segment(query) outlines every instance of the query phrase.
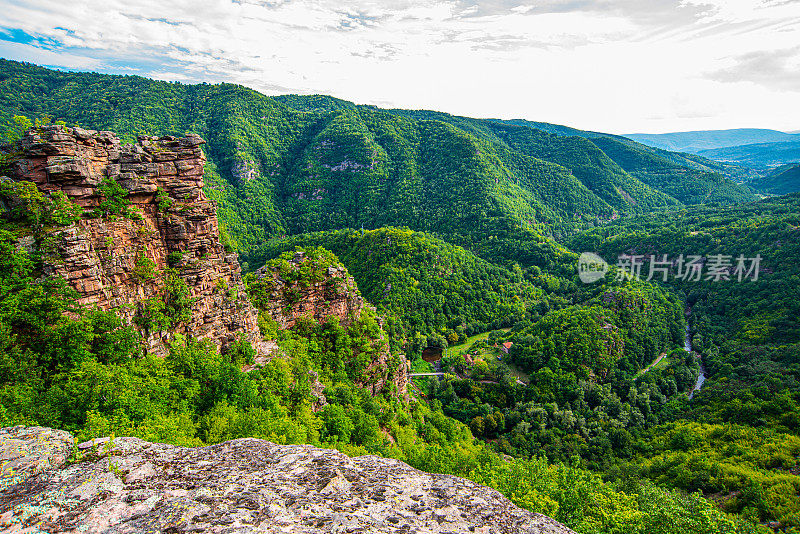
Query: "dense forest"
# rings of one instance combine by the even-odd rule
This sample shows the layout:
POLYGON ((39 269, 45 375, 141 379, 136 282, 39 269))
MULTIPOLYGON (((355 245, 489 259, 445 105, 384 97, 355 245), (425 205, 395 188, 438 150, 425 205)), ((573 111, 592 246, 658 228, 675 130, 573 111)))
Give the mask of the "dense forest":
POLYGON ((219 203, 219 214, 238 249, 251 252, 266 239, 283 235, 344 228, 396 226, 437 233, 464 247, 477 247, 499 234, 519 233, 523 242, 563 235, 581 226, 598 224, 627 213, 642 213, 650 209, 707 201, 730 203, 753 198, 749 189, 734 182, 738 175, 729 168, 696 156, 688 157, 652 149, 620 138, 521 121, 477 120, 437 113, 379 109, 320 96, 267 97, 248 88, 229 84, 184 85, 123 76, 60 72, 0 59, 0 122, 21 114, 37 120, 45 116, 87 128, 111 130, 130 142, 140 135, 199 133, 207 142, 209 192, 219 203), (600 137, 606 146, 594 143, 600 137))
MULTIPOLYGON (((41 194, 32 184, 3 185, 0 241, 0 425, 44 425, 71 430, 81 439, 111 434, 196 446, 250 435, 282 443, 305 443, 397 458, 423 470, 460 475, 497 488, 520 506, 544 513, 582 533, 696 533, 792 531, 800 527, 800 325, 798 321, 800 195, 759 200, 745 185, 749 170, 640 145, 624 138, 541 123, 468 119, 434 112, 377 109, 323 96, 267 97, 240 85, 179 85, 133 77, 59 72, 0 59, 0 120, 12 123, 3 140, 13 142, 26 127, 50 120, 114 131, 129 142, 139 135, 198 133, 206 139, 205 192, 217 201, 223 241, 239 254, 244 270, 275 269, 300 286, 313 285, 327 268, 344 265, 371 307, 353 322, 311 319, 282 330, 265 318, 265 285, 251 273, 245 277, 252 302, 261 309, 261 331, 284 355, 245 373, 255 352, 244 342, 222 355, 213 344, 176 335, 164 359, 143 352, 139 330, 113 313, 76 307, 74 293, 62 280, 43 276, 43 255, 51 254, 46 232, 72 224, 78 218, 125 216, 116 205, 84 213, 62 196, 41 194), (698 280, 624 275, 618 257, 681 256, 728 257, 732 268, 698 280), (389 389, 376 396, 358 385, 372 357, 385 349, 393 361, 409 358, 413 372, 440 371, 444 376, 413 378, 408 399, 389 389), (578 253, 596 252, 611 265, 604 280, 584 285, 577 270, 578 253), (761 259, 759 276, 736 280, 737 256, 761 259), (299 247, 308 257, 309 270, 286 271, 287 260, 299 247), (427 348, 443 355, 437 362, 421 358, 427 348), (23 237, 37 246, 18 246, 23 237)), ((180 322, 179 309, 166 315, 180 322)))
POLYGON ((714 496, 726 507, 754 517, 778 519, 782 525, 798 525, 797 498, 800 486, 797 474, 798 440, 800 433, 800 327, 798 323, 800 240, 800 195, 791 195, 728 208, 695 207, 666 216, 656 215, 624 221, 577 236, 569 244, 575 248, 596 251, 602 256, 615 259, 619 254, 664 256, 697 255, 707 258, 722 255, 731 259, 730 279, 690 281, 672 278, 669 283, 682 297, 688 309, 693 348, 700 352, 709 381, 699 394, 686 406, 674 425, 656 429, 640 447, 635 460, 629 463, 636 471, 657 481, 690 490, 699 489, 714 496), (738 256, 761 257, 760 273, 740 281, 733 270, 738 256))

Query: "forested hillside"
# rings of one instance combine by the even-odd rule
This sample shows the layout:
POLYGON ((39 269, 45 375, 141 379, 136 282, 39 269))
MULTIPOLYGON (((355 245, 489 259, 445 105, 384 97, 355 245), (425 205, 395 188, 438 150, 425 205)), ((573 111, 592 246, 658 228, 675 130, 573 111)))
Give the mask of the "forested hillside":
POLYGON ((781 195, 800 192, 800 164, 789 164, 774 169, 761 179, 754 181, 751 185, 755 188, 766 193, 777 195, 781 195))
MULTIPOLYGON (((222 242, 243 261, 247 294, 258 310, 259 333, 271 345, 273 358, 256 361, 253 347, 239 339, 224 355, 208 342, 165 332, 167 356, 158 359, 144 349, 137 331, 115 312, 76 307, 76 292, 45 270, 43 256, 58 252, 37 231, 62 232, 78 219, 128 217, 127 211, 81 210, 23 180, 0 191, 0 425, 39 424, 69 429, 81 439, 114 433, 188 445, 252 436, 284 443, 306 443, 397 458, 423 470, 461 475, 496 488, 522 507, 544 513, 582 533, 751 533, 800 528, 800 389, 799 196, 755 202, 751 190, 734 182, 751 176, 746 169, 648 147, 620 137, 544 123, 474 119, 429 111, 383 110, 320 95, 268 97, 238 85, 184 85, 123 76, 60 72, 0 59, 0 121, 13 122, 3 141, 17 141, 28 118, 113 130, 130 142, 140 135, 199 133, 206 142, 205 192, 217 202, 222 242), (613 267, 619 254, 761 256, 761 278, 723 281, 635 280, 613 267), (590 285, 580 281, 576 258, 583 251, 597 252, 612 265, 605 279, 590 285), (340 289, 359 302, 360 314, 303 315, 303 311, 331 309, 340 289), (408 357, 413 372, 442 374, 412 379, 407 397, 399 386, 408 357)), ((114 177, 103 182, 103 203, 124 202, 127 192, 114 177)), ((14 159, 21 149, 14 143, 4 148, 0 164, 14 159)), ((230 296, 234 287, 211 289, 230 296)))
POLYGON ((636 448, 628 467, 663 484, 712 495, 724 508, 764 520, 773 520, 783 527, 800 525, 797 496, 800 491, 797 463, 800 450, 800 317, 800 198, 797 194, 755 203, 720 209, 697 207, 668 216, 656 215, 628 220, 575 237, 569 244, 575 249, 595 251, 615 264, 619 254, 667 256, 675 261, 681 254, 712 258, 718 254, 730 259, 730 267, 722 279, 704 276, 698 281, 673 278, 668 282, 686 300, 694 349, 701 353, 708 382, 675 419, 676 423, 650 431, 636 448), (735 270, 739 254, 747 258, 761 257, 758 278, 739 277, 735 270))
MULTIPOLYGON (((752 192, 741 186, 733 186, 730 181, 720 174, 720 166, 691 160, 691 156, 679 157, 675 154, 663 151, 637 149, 635 146, 610 138, 601 138, 593 141, 600 148, 624 170, 644 183, 664 192, 688 205, 714 203, 728 204, 732 201, 743 202, 753 199, 752 192)), ((725 169, 738 178, 744 178, 748 175, 738 169, 733 172, 729 169, 725 169)))
POLYGON ((536 128, 536 123, 476 120, 428 112, 387 111, 320 96, 267 97, 244 87, 227 84, 182 85, 132 77, 60 72, 4 60, 0 62, 0 121, 22 114, 36 120, 44 116, 89 128, 113 130, 129 141, 140 135, 184 134, 188 130, 204 136, 209 163, 207 193, 218 201, 222 223, 240 251, 251 251, 269 237, 350 227, 407 226, 415 230, 435 232, 469 248, 485 245, 492 235, 521 231, 523 241, 562 236, 581 226, 598 224, 624 214, 702 201, 739 202, 750 194, 726 177, 695 172, 680 164, 639 166, 629 171, 588 137, 561 135, 571 130, 548 126, 549 132, 536 128))

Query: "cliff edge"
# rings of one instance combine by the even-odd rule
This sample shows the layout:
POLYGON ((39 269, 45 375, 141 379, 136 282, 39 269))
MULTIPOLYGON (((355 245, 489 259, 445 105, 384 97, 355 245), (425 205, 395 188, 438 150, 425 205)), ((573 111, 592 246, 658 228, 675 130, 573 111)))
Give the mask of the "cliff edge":
POLYGON ((520 509, 494 490, 454 476, 423 473, 399 461, 373 456, 350 458, 340 452, 303 445, 279 445, 258 439, 240 439, 202 448, 187 448, 150 443, 131 437, 77 445, 78 454, 69 461, 74 438, 66 432, 36 427, 0 428, 0 526, 7 532, 157 533, 206 532, 317 533, 430 533, 575 534, 548 517, 520 509))

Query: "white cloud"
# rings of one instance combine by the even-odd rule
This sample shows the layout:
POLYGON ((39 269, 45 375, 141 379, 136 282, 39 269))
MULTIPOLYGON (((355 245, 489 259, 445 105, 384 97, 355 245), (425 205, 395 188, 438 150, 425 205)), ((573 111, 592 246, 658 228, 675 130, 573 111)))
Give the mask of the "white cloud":
POLYGON ((13 58, 19 61, 24 61, 41 65, 54 66, 64 66, 67 62, 72 68, 79 69, 96 69, 101 63, 99 60, 92 58, 79 55, 68 54, 63 52, 55 52, 45 49, 30 46, 14 42, 0 41, 0 57, 13 58))
POLYGON ((75 0, 69 4, 47 0, 0 0, 0 30, 21 30, 35 39, 25 44, 0 41, 0 53, 6 57, 71 68, 121 71, 126 61, 155 78, 185 81, 227 81, 242 83, 271 94, 279 92, 324 93, 364 103, 411 108, 431 108, 470 116, 517 117, 561 123, 589 129, 619 132, 756 126, 795 129, 800 122, 798 78, 790 71, 800 56, 800 8, 797 3, 775 0, 599 0, 534 2, 498 0, 466 4, 452 0, 401 2, 284 0, 273 2, 235 1, 75 0), (52 50, 43 50, 41 43, 51 43, 52 50), (770 59, 761 69, 762 58, 770 59))

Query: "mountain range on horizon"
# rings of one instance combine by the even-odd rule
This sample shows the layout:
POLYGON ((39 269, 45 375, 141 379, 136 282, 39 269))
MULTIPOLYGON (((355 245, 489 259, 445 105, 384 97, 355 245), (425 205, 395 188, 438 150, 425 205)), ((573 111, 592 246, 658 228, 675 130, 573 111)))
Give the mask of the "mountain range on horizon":
POLYGON ((667 150, 700 154, 704 151, 737 146, 767 143, 795 142, 800 141, 800 136, 795 132, 784 132, 771 129, 749 128, 736 128, 738 129, 706 130, 672 132, 657 134, 640 133, 624 134, 624 136, 647 145, 667 150))
POLYGON ((749 185, 761 192, 771 193, 770 187, 762 184, 760 177, 781 166, 800 162, 800 131, 786 132, 767 129, 731 129, 665 133, 663 134, 629 134, 625 136, 646 145, 661 149, 692 153, 722 163, 726 163, 755 170, 759 176, 747 181, 749 185))
MULTIPOLYGON (((626 137, 656 148, 692 153, 716 161, 753 169, 761 175, 781 166, 800 162, 800 131, 785 132, 768 129, 751 129, 708 130, 664 133, 660 134, 627 134, 626 137)), ((761 183, 760 176, 753 180, 749 180, 749 185, 761 192, 772 192, 769 186, 761 183)))

